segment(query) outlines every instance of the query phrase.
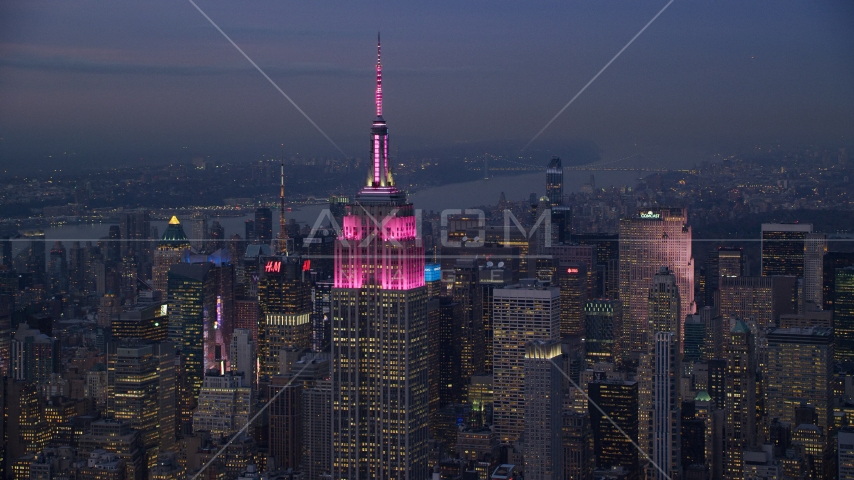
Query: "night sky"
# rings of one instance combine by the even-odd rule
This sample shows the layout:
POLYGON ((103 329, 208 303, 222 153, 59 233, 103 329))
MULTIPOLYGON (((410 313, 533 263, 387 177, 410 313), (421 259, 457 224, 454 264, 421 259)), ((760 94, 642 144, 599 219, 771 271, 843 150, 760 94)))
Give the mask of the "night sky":
MULTIPOLYGON (((321 2, 196 0, 198 5, 350 156, 366 156, 372 109, 376 32, 382 31, 385 109, 393 151, 413 155, 442 148, 499 145, 518 150, 668 2, 664 1, 608 0, 561 2, 321 2)), ((0 164, 4 170, 59 166, 63 168, 187 161, 196 155, 216 161, 250 160, 277 154, 283 141, 289 154, 341 156, 188 1, 4 1, 0 2, 0 164)), ((753 145, 781 142, 794 145, 819 144, 832 148, 851 146, 854 122, 854 3, 847 1, 715 1, 676 0, 532 145, 530 153, 575 142, 595 143, 605 159, 641 152, 689 161, 692 152, 727 153, 753 145)))

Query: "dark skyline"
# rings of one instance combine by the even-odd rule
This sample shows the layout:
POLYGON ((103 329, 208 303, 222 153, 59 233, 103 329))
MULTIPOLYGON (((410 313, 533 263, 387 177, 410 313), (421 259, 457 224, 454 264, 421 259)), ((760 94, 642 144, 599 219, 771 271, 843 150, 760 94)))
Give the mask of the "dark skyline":
MULTIPOLYGON (((378 28, 383 35, 385 115, 389 122, 392 154, 503 149, 505 154, 521 148, 666 2, 481 3, 414 5, 263 3, 247 6, 226 2, 199 1, 198 5, 350 156, 367 158, 366 123, 372 116, 373 45, 378 28)), ((285 141, 287 154, 342 156, 187 1, 103 4, 76 2, 5 2, 0 5, 0 158, 4 171, 43 167, 77 167, 185 162, 198 155, 217 161, 239 161, 279 155, 279 144, 285 141)), ((569 145, 596 145, 605 160, 636 153, 693 163, 700 155, 767 143, 820 144, 831 148, 850 146, 854 114, 854 6, 846 2, 806 3, 720 2, 698 3, 676 0, 534 143, 525 154, 569 153, 569 145)))

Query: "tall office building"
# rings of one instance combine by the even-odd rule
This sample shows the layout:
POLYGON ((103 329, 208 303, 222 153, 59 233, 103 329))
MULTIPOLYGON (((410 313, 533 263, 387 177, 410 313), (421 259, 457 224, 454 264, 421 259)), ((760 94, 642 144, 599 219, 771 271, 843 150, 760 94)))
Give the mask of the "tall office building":
POLYGON ((667 332, 675 334, 676 344, 681 344, 682 333, 681 297, 676 276, 666 267, 662 267, 658 273, 653 276, 648 293, 648 304, 649 334, 652 335, 659 332, 667 332))
POLYGON ((823 258, 823 269, 822 267, 823 278, 822 282, 823 286, 823 310, 833 311, 836 269, 854 266, 854 252, 827 252, 823 258))
POLYGON ((142 445, 145 450, 147 465, 151 468, 155 466, 158 454, 169 450, 174 444, 176 437, 177 389, 175 347, 171 342, 156 343, 133 340, 126 340, 110 345, 108 357, 108 371, 107 414, 112 418, 125 421, 133 428, 139 431, 142 445))
POLYGON ((376 116, 371 131, 372 168, 368 174, 367 184, 357 195, 354 203, 348 206, 341 234, 335 244, 335 268, 332 311, 332 379, 333 385, 332 450, 332 479, 422 479, 428 475, 427 454, 428 421, 427 334, 427 290, 425 286, 424 252, 417 235, 415 212, 405 193, 396 189, 388 158, 388 129, 382 115, 381 67, 378 42, 376 116))
MULTIPOLYGON (((195 399, 202 385, 205 369, 205 340, 210 338, 214 327, 217 308, 216 293, 217 289, 212 264, 182 264, 172 265, 167 275, 168 306, 169 320, 168 339, 177 345, 183 359, 183 369, 185 385, 187 389, 186 398, 195 399)), ((184 414, 192 409, 193 399, 190 405, 183 405, 184 414)))
POLYGON ((485 338, 483 324, 481 298, 478 294, 479 268, 473 260, 463 259, 458 259, 453 271, 452 294, 453 300, 460 305, 462 312, 461 330, 459 336, 454 338, 453 343, 459 344, 460 350, 459 358, 460 370, 460 379, 464 392, 472 376, 484 370, 484 348, 485 338))
POLYGON ((168 304, 159 302, 148 304, 141 304, 130 310, 122 312, 112 316, 111 325, 111 331, 113 339, 126 339, 135 338, 155 342, 161 342, 167 340, 168 334, 168 304))
POLYGON ((229 370, 235 374, 243 375, 246 384, 251 385, 255 384, 256 370, 256 348, 255 343, 252 338, 251 330, 238 328, 233 331, 230 347, 229 364, 229 370))
POLYGON ((835 271, 833 297, 833 310, 835 345, 834 357, 836 362, 849 363, 854 361, 854 266, 843 268, 837 268, 835 271))
POLYGON ((150 234, 150 215, 148 210, 141 209, 119 214, 120 222, 121 254, 135 256, 140 259, 144 258, 148 253, 148 241, 150 234))
POLYGON ((254 237, 255 243, 270 245, 273 239, 272 218, 272 212, 270 208, 264 207, 260 207, 255 210, 254 231, 254 237))
POLYGON ((586 301, 585 310, 585 356, 589 364, 601 362, 615 363, 615 359, 619 357, 617 350, 617 340, 622 327, 622 306, 620 300, 600 299, 586 301))
POLYGON ((719 290, 720 286, 720 278, 725 277, 729 278, 736 277, 741 277, 745 275, 744 264, 745 266, 745 259, 743 249, 739 247, 719 247, 716 251, 710 253, 706 263, 704 293, 703 302, 705 306, 710 306, 715 304, 715 292, 719 290))
POLYGON ((618 234, 600 233, 591 233, 587 234, 574 234, 571 239, 581 245, 591 245, 596 247, 596 282, 597 288, 592 292, 592 296, 616 299, 619 294, 619 238, 618 234))
POLYGON ((305 430, 314 429, 312 437, 316 439, 323 433, 328 443, 332 432, 326 428, 331 417, 331 411, 325 421, 319 425, 307 424, 304 412, 307 406, 303 402, 308 397, 304 394, 318 383, 329 379, 329 358, 327 353, 308 353, 293 363, 291 367, 281 375, 272 377, 268 386, 269 410, 268 434, 270 454, 275 458, 277 467, 283 470, 299 468, 303 461, 305 430))
POLYGON ((199 395, 198 406, 193 413, 193 433, 205 431, 210 433, 213 438, 229 438, 240 430, 249 421, 252 404, 252 398, 251 389, 242 375, 236 375, 229 372, 222 374, 212 371, 205 375, 203 384, 199 395))
POLYGON ((269 377, 280 374, 283 360, 282 351, 289 350, 299 352, 311 347, 311 316, 312 308, 310 284, 302 279, 302 265, 298 257, 270 257, 264 262, 262 277, 259 283, 259 300, 261 317, 258 328, 259 375, 269 377))
POLYGON ((43 231, 22 231, 21 236, 29 240, 26 252, 26 272, 32 274, 32 285, 44 285, 46 280, 46 248, 45 235, 43 231))
POLYGON ((811 328, 782 328, 772 329, 768 334, 768 363, 766 372, 765 391, 768 400, 768 418, 774 418, 795 425, 795 409, 803 403, 809 404, 815 408, 816 424, 826 436, 832 421, 833 377, 833 331, 829 328, 821 327, 811 328))
POLYGON ((802 296, 802 303, 810 303, 820 308, 824 305, 823 294, 823 278, 824 256, 827 252, 827 238, 825 234, 821 233, 808 233, 805 239, 804 264, 804 280, 802 296))
POLYGON ((590 424, 590 419, 587 414, 573 411, 565 411, 562 416, 563 420, 562 431, 563 453, 563 478, 567 480, 582 480, 591 478, 594 466, 592 444, 592 434, 590 424))
POLYGON ((68 265, 66 257, 66 250, 61 242, 56 241, 50 251, 48 270, 49 291, 52 293, 68 293, 68 265))
POLYGON ((561 158, 554 156, 549 162, 546 173, 546 196, 549 198, 550 206, 554 207, 563 205, 563 170, 561 158))
POLYGON ((748 326, 740 319, 736 319, 729 335, 726 350, 725 394, 725 429, 726 435, 725 448, 724 478, 731 480, 742 479, 744 474, 743 452, 749 447, 753 446, 756 439, 756 392, 755 379, 756 369, 754 359, 754 336, 748 326))
POLYGON ((535 480, 548 480, 560 478, 563 472, 562 430, 562 375, 557 365, 562 363, 560 341, 534 341, 526 344, 524 363, 524 387, 525 403, 524 434, 525 442, 524 449, 525 471, 526 477, 535 480))
MULTIPOLYGON (((681 343, 680 324, 681 316, 680 293, 675 275, 667 267, 662 267, 658 273, 653 276, 648 291, 648 337, 650 342, 647 353, 640 355, 638 374, 639 426, 639 443, 651 449, 661 438, 665 425, 656 422, 655 415, 665 415, 659 410, 665 407, 669 413, 674 404, 677 408, 679 403, 660 404, 656 389, 667 388, 659 383, 659 375, 664 367, 672 368, 675 383, 674 392, 679 390, 678 381, 680 377, 676 372, 675 367, 661 364, 662 359, 672 361, 674 366, 682 363, 680 357, 681 343), (663 349, 663 343, 654 341, 658 333, 673 334, 674 358, 667 356, 668 352, 663 349)), ((673 451, 672 447, 662 454, 662 447, 657 450, 662 455, 669 456, 673 451)), ((671 461, 667 461, 666 466, 658 465, 664 470, 670 472, 671 461)), ((651 475, 661 474, 658 469, 654 468, 655 472, 650 471, 651 475)), ((663 457, 653 459, 657 464, 663 457)))
POLYGON ((719 247, 717 251, 717 277, 739 277, 745 275, 745 261, 743 249, 740 247, 719 247))
POLYGON ((461 361, 460 363, 461 343, 457 340, 462 334, 463 313, 462 306, 448 297, 439 297, 436 312, 430 311, 431 320, 435 314, 435 321, 431 323, 428 338, 431 343, 428 358, 429 369, 428 374, 428 384, 437 384, 430 398, 431 404, 435 402, 435 408, 440 409, 450 404, 462 403, 461 361))
POLYGON ((334 281, 318 281, 313 283, 312 288, 312 310, 311 321, 312 329, 311 340, 312 350, 316 352, 324 351, 328 351, 331 339, 331 326, 330 322, 331 314, 331 305, 332 289, 334 286, 334 281))
POLYGON ((235 310, 234 329, 245 329, 251 331, 251 337, 257 348, 258 344, 258 325, 260 321, 260 306, 256 294, 253 298, 242 296, 236 297, 234 302, 235 310))
POLYGON ((331 443, 332 427, 331 423, 332 413, 332 382, 327 378, 318 381, 303 391, 302 399, 303 447, 303 456, 302 467, 307 479, 320 479, 322 474, 329 474, 332 462, 331 453, 331 443))
POLYGON ((600 379, 589 383, 588 392, 590 399, 588 407, 593 437, 595 465, 597 469, 610 469, 614 467, 622 467, 628 472, 626 479, 636 480, 640 478, 637 443, 638 435, 638 396, 637 382, 629 381, 600 379))
POLYGON ((781 314, 795 313, 796 278, 792 276, 778 276, 774 277, 721 277, 719 312, 725 318, 732 316, 751 321, 759 328, 766 329, 776 324, 781 314))
POLYGON ((654 363, 653 373, 652 432, 649 453, 656 465, 648 469, 648 478, 663 480, 681 477, 681 442, 680 438, 681 426, 681 412, 680 369, 678 340, 673 332, 658 331, 654 335, 653 359, 654 363))
POLYGON ((532 341, 552 341, 560 339, 560 293, 558 288, 545 286, 530 280, 523 283, 494 290, 493 318, 494 322, 493 347, 494 409, 494 430, 502 442, 517 442, 524 431, 525 406, 524 389, 524 367, 525 345, 532 341))
MULTIPOLYGON (((12 318, 14 298, 10 295, 4 295, 0 294, 0 378, 10 376, 12 365, 11 343, 12 339, 12 318)), ((3 383, 0 383, 1 388, 3 383)))
POLYGON ((699 362, 707 359, 707 337, 706 323, 701 314, 693 314, 687 316, 684 324, 683 353, 683 358, 685 362, 699 362))
MULTIPOLYGON (((116 478, 128 480, 145 480, 147 476, 147 467, 144 448, 142 442, 140 432, 132 428, 128 422, 114 419, 103 419, 92 422, 88 432, 79 437, 77 455, 88 458, 92 452, 99 456, 106 451, 114 454, 124 462, 124 476, 120 475, 116 478)), ((102 478, 93 474, 92 479, 102 478)), ((108 475, 103 478, 110 478, 108 475)))
POLYGON ((805 240, 808 234, 812 233, 812 224, 761 224, 761 247, 762 251, 761 264, 761 276, 792 276, 804 278, 804 271, 805 240))
POLYGON ((682 314, 694 313, 694 269, 691 245, 692 236, 691 227, 687 225, 687 210, 683 208, 656 208, 643 210, 620 220, 620 299, 623 304, 624 327, 622 341, 624 354, 635 357, 648 351, 648 304, 649 286, 653 276, 664 266, 668 267, 676 277, 682 314))
POLYGON ((11 341, 11 377, 16 380, 32 383, 41 383, 47 381, 53 373, 59 373, 59 346, 55 340, 36 329, 31 329, 27 323, 20 323, 11 341))
POLYGON ((588 296, 588 283, 587 266, 582 263, 560 263, 557 269, 556 275, 561 297, 561 319, 560 332, 562 337, 577 336, 583 336, 585 329, 585 306, 588 296))
POLYGON ((839 430, 837 438, 837 445, 838 457, 837 461, 838 467, 838 480, 854 480, 854 427, 844 427, 839 430))
POLYGON ((152 287, 163 292, 167 292, 168 282, 168 273, 170 268, 174 265, 180 263, 183 253, 190 248, 190 243, 177 217, 172 216, 163 235, 154 252, 152 271, 152 287))
POLYGON ((493 367, 493 346, 494 320, 493 316, 494 294, 495 290, 503 287, 511 283, 511 274, 510 270, 503 267, 496 267, 493 265, 481 266, 478 278, 478 288, 477 295, 482 309, 481 314, 481 324, 483 325, 484 337, 484 373, 491 374, 493 367))

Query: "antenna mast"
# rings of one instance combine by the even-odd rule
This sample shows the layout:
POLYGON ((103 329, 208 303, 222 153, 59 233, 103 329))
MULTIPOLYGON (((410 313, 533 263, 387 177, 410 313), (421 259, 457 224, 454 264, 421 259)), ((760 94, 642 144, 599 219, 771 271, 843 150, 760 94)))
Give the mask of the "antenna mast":
POLYGON ((282 148, 280 170, 280 227, 278 247, 278 253, 282 255, 288 255, 287 246, 287 236, 286 229, 285 210, 284 187, 284 144, 281 144, 282 148))

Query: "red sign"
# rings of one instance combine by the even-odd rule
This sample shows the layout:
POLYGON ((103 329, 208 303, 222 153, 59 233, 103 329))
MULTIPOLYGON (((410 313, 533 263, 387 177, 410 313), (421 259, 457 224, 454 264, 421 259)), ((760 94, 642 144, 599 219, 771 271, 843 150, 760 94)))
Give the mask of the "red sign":
POLYGON ((567 269, 567 273, 570 274, 575 274, 579 273, 579 269, 577 268, 571 267, 567 269))
POLYGON ((303 262, 302 269, 304 271, 309 271, 310 269, 310 260, 306 260, 303 262))
POLYGON ((270 273, 277 273, 281 272, 281 261, 276 261, 270 260, 272 261, 268 261, 265 267, 265 272, 270 273))

